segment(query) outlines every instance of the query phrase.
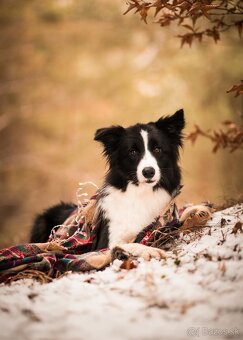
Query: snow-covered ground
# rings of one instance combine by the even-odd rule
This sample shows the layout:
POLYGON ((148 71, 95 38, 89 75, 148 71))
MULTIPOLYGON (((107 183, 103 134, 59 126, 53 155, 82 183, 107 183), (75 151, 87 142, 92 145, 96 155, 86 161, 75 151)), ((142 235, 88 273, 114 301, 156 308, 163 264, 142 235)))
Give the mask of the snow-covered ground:
POLYGON ((236 221, 243 221, 243 204, 215 213, 212 219, 200 233, 181 236, 173 252, 168 252, 167 260, 144 262, 140 261, 137 268, 129 270, 120 269, 120 264, 118 260, 110 267, 103 271, 81 274, 69 274, 50 283, 42 285, 29 279, 17 281, 8 286, 0 285, 0 339, 16 340, 21 339, 31 340, 122 339, 141 340, 202 338, 206 339, 243 338, 243 256, 242 252, 243 234, 240 225, 234 228, 236 221))

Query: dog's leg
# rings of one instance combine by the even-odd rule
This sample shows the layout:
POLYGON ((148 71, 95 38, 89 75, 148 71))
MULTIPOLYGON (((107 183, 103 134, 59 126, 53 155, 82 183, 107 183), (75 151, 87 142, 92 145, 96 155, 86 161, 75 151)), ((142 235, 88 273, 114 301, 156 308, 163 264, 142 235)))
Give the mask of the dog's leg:
POLYGON ((114 233, 114 232, 109 234, 109 247, 112 251, 113 257, 114 259, 116 257, 115 253, 120 252, 122 258, 133 257, 140 257, 147 261, 153 258, 161 259, 166 257, 166 253, 162 250, 158 248, 148 246, 138 243, 134 243, 135 237, 134 232, 129 234, 129 229, 122 228, 127 232, 114 233))
POLYGON ((128 258, 129 257, 140 257, 147 261, 151 260, 153 258, 159 259, 166 258, 166 254, 163 250, 153 247, 152 247, 137 243, 125 243, 127 244, 122 244, 115 246, 117 247, 112 248, 113 258, 124 259, 128 258))

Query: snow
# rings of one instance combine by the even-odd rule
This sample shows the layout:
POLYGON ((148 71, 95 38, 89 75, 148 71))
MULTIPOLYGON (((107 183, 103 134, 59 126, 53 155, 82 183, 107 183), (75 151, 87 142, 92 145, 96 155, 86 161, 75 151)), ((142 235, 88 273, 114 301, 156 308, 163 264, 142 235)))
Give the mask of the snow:
POLYGON ((236 222, 243 220, 243 203, 216 213, 206 227, 199 232, 180 236, 174 249, 169 251, 167 259, 159 261, 154 259, 149 262, 139 260, 136 268, 130 270, 120 269, 121 261, 116 260, 112 265, 103 271, 77 274, 71 273, 44 285, 29 279, 17 281, 8 286, 0 285, 0 318, 1 340, 6 339, 44 340, 109 339, 119 340, 124 339, 138 340, 159 339, 194 339, 200 337, 206 339, 243 338, 243 270, 242 249, 243 233, 239 229, 235 234, 231 232, 236 222))

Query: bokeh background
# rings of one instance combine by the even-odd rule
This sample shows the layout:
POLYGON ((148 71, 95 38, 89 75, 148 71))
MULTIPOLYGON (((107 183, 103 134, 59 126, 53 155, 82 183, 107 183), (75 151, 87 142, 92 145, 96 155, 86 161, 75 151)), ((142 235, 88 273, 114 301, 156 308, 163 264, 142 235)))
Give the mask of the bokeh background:
MULTIPOLYGON (((187 124, 186 132, 191 132, 194 122, 204 128, 217 128, 221 120, 232 119, 239 123, 242 106, 241 98, 235 98, 225 91, 242 78, 243 64, 243 51, 237 34, 228 32, 216 45, 210 40, 189 47, 185 45, 181 50, 179 39, 175 37, 178 32, 176 27, 161 28, 153 23, 147 25, 139 20, 139 16, 131 13, 122 15, 126 8, 125 1, 94 0, 90 1, 54 0, 2 0, 0 14, 0 174, 1 201, 0 206, 0 247, 27 241, 30 226, 35 214, 46 207, 59 201, 76 201, 76 190, 80 181, 92 181, 101 186, 105 171, 105 163, 101 156, 101 147, 93 141, 94 132, 98 128, 115 124, 126 125, 154 120, 165 114, 171 114, 181 107, 185 109, 187 124)), ((179 200, 179 204, 209 200, 219 204, 226 198, 237 197, 242 191, 243 173, 242 168, 243 154, 239 151, 230 154, 222 149, 215 154, 211 152, 212 146, 209 141, 202 139, 193 146, 186 141, 181 157, 184 188, 179 200)))

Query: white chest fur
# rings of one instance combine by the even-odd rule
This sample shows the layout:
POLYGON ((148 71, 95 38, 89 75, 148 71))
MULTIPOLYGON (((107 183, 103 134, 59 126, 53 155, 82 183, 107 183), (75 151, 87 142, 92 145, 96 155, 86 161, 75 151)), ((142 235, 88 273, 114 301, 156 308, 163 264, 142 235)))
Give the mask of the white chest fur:
POLYGON ((139 186, 129 183, 125 192, 122 191, 110 186, 106 187, 105 190, 106 196, 102 198, 99 205, 105 213, 105 217, 109 219, 109 248, 123 243, 132 242, 140 231, 145 227, 154 221, 155 218, 159 215, 161 211, 169 202, 171 198, 169 194, 164 189, 160 189, 153 191, 152 187, 146 184, 140 184, 139 186))

